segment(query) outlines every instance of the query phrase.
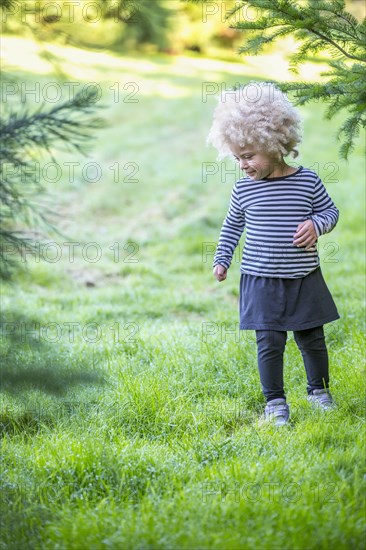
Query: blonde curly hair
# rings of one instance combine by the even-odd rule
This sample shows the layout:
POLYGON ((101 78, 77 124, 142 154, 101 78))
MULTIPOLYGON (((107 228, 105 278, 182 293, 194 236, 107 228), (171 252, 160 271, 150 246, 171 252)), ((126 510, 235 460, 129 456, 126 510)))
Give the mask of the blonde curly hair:
POLYGON ((261 82, 251 82, 236 89, 221 91, 221 96, 216 96, 220 100, 214 111, 213 123, 205 143, 211 144, 219 151, 217 161, 232 154, 229 144, 237 144, 241 147, 248 145, 255 145, 260 150, 279 158, 290 154, 295 158, 298 154, 297 146, 301 141, 301 119, 299 114, 283 93, 271 83, 261 82))

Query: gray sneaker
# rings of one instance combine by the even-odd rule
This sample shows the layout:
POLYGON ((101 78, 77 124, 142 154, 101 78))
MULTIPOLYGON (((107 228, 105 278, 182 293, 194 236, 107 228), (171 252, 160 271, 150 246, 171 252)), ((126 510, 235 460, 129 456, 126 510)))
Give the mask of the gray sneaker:
POLYGON ((324 410, 334 408, 334 404, 332 396, 329 390, 325 389, 314 389, 312 394, 308 395, 307 399, 315 406, 324 410))
POLYGON ((273 422, 275 426, 281 426, 287 423, 289 419, 289 407, 286 402, 286 399, 282 398, 278 398, 272 400, 268 402, 265 408, 265 416, 267 421, 273 422))

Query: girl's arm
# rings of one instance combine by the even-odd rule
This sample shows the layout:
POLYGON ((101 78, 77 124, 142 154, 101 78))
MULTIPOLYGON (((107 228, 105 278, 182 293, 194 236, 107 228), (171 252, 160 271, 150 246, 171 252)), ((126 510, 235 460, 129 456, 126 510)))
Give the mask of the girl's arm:
POLYGON ((237 191, 236 184, 235 184, 232 191, 229 208, 221 229, 219 240, 216 250, 212 267, 214 268, 218 263, 228 269, 231 263, 233 254, 243 232, 245 227, 245 216, 240 204, 237 191))

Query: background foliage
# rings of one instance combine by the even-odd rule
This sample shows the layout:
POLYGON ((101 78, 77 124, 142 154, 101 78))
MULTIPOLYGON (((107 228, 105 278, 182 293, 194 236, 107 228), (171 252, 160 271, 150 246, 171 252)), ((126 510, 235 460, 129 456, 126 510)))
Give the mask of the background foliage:
POLYGON ((27 0, 27 12, 14 8, 5 23, 5 32, 26 35, 31 31, 42 41, 54 40, 64 44, 72 44, 76 46, 109 49, 124 53, 135 50, 148 52, 159 51, 177 54, 187 50, 206 54, 214 50, 209 49, 214 46, 231 50, 241 33, 229 29, 225 21, 225 13, 234 7, 235 0, 227 0, 223 6, 216 2, 211 9, 178 0, 95 0, 86 11, 86 0, 76 3, 71 11, 70 3, 63 0, 53 4, 45 0, 27 0), (82 23, 75 27, 75 20, 82 23))

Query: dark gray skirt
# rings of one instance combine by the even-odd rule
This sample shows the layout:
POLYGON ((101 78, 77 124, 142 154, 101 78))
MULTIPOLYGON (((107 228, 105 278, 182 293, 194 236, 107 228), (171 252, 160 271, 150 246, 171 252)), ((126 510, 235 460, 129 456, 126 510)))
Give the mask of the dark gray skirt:
POLYGON ((340 318, 332 296, 324 280, 320 266, 305 277, 299 278, 282 278, 264 277, 241 273, 240 283, 239 313, 241 330, 263 330, 267 329, 288 331, 299 330, 316 327, 340 318))

